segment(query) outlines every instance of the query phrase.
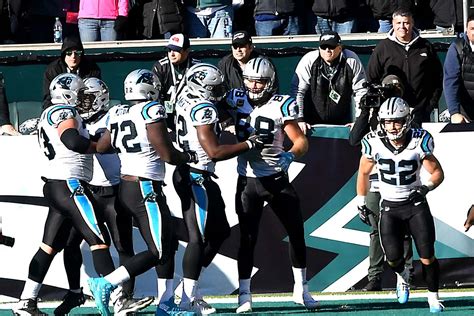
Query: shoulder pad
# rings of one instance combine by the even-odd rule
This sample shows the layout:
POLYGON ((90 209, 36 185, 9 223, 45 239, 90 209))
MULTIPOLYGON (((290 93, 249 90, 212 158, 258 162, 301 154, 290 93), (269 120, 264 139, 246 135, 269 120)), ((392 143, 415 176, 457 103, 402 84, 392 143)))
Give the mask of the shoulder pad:
POLYGON ((279 95, 277 94, 272 97, 269 102, 274 103, 279 105, 283 117, 296 119, 298 116, 299 108, 296 103, 296 100, 292 97, 288 95, 279 95))
POLYGON ((53 126, 57 126, 62 122, 69 119, 74 118, 77 116, 77 111, 74 107, 66 105, 57 105, 59 106, 55 106, 51 107, 47 115, 47 119, 48 123, 49 124, 53 126))
POLYGON ((161 104, 155 101, 150 101, 152 102, 143 103, 142 109, 141 112, 142 116, 145 121, 156 121, 167 118, 165 107, 161 104))
POLYGON ((201 125, 205 125, 214 123, 218 121, 218 113, 216 108, 214 104, 208 101, 204 101, 197 104, 193 106, 190 113, 191 119, 194 123, 201 125))

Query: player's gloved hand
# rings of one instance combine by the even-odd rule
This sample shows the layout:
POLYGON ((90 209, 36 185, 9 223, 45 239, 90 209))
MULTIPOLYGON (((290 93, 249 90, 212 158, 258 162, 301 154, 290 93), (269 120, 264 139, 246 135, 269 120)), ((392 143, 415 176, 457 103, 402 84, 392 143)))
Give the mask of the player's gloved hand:
POLYGON ((464 224, 465 230, 466 233, 474 223, 474 205, 472 205, 469 209, 467 213, 467 217, 464 224))
POLYGON ((426 195, 430 190, 426 185, 423 185, 415 187, 410 191, 409 197, 408 197, 410 201, 415 202, 413 203, 418 204, 425 201, 425 197, 426 195))
POLYGON ((291 152, 287 151, 281 153, 277 156, 278 158, 278 163, 283 171, 287 171, 290 165, 293 161, 295 157, 295 155, 291 152))
POLYGON ((369 215, 372 213, 369 208, 365 205, 359 205, 358 207, 359 217, 362 222, 367 225, 371 226, 370 220, 369 219, 369 215))
POLYGON ((261 149, 263 148, 265 144, 264 139, 261 135, 258 135, 254 134, 249 137, 246 142, 250 149, 256 148, 257 149, 261 149))
POLYGON ((198 156, 196 152, 191 150, 186 150, 188 151, 184 151, 184 155, 185 153, 188 157, 186 162, 189 163, 198 163, 199 159, 198 160, 198 156))

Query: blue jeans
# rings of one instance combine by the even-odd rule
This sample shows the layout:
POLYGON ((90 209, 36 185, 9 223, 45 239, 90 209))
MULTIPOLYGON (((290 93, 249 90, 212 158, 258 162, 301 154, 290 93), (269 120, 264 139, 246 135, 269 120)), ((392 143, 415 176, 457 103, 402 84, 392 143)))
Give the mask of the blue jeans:
POLYGON ((184 12, 186 32, 190 38, 222 38, 231 37, 232 33, 232 22, 234 14, 232 4, 222 9, 217 11, 210 15, 206 16, 201 16, 191 12, 185 8, 184 12), (226 11, 229 18, 226 20, 226 11))
POLYGON ((300 34, 300 30, 298 17, 294 16, 289 16, 278 20, 260 21, 255 20, 255 27, 257 36, 287 35, 296 35, 300 34))
POLYGON ((78 20, 78 25, 81 41, 83 42, 106 41, 114 41, 118 38, 115 29, 114 31, 115 20, 93 19, 86 19, 82 18, 78 20))
POLYGON ((392 26, 392 24, 391 20, 378 20, 379 24, 379 27, 378 32, 381 33, 387 33, 391 30, 392 26))
POLYGON ((317 34, 321 34, 323 33, 331 30, 336 32, 339 34, 344 34, 351 33, 353 32, 354 24, 354 20, 350 20, 345 22, 340 23, 335 21, 317 16, 317 23, 315 29, 317 34))

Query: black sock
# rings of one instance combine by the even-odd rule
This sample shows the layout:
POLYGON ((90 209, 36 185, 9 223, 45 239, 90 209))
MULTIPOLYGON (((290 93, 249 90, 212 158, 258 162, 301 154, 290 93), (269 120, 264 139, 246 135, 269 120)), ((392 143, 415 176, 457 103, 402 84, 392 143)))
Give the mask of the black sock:
POLYGON ((36 253, 30 262, 28 278, 38 283, 42 283, 45 277, 53 259, 54 259, 54 255, 50 255, 40 248, 36 253))
MULTIPOLYGON (((131 278, 123 283, 122 284, 122 290, 125 296, 130 297, 128 298, 133 298, 134 293, 135 277, 129 277, 131 278)), ((120 265, 121 265, 129 259, 131 258, 131 256, 127 254, 119 252, 119 259, 120 265)))
POLYGON ((92 254, 94 266, 96 271, 98 275, 103 276, 104 276, 112 272, 115 268, 108 248, 104 249, 97 249, 92 251, 92 254))
POLYGON ((439 281, 440 269, 438 260, 435 257, 435 260, 429 265, 422 264, 422 274, 425 281, 430 292, 438 292, 439 286, 439 281))
POLYGON ((72 290, 80 288, 80 269, 83 261, 82 258, 82 254, 79 245, 73 245, 71 246, 66 246, 64 249, 63 259, 64 261, 64 265, 68 280, 70 289, 72 290))

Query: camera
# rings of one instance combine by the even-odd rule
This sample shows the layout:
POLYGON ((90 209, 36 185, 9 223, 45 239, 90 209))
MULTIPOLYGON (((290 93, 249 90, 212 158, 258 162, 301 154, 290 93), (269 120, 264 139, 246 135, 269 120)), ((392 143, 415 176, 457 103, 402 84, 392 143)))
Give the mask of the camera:
POLYGON ((404 90, 403 85, 398 77, 394 75, 388 75, 383 79, 382 84, 371 83, 367 82, 363 86, 367 88, 367 92, 361 101, 361 107, 372 108, 378 108, 386 100, 391 97, 402 97, 404 90))

